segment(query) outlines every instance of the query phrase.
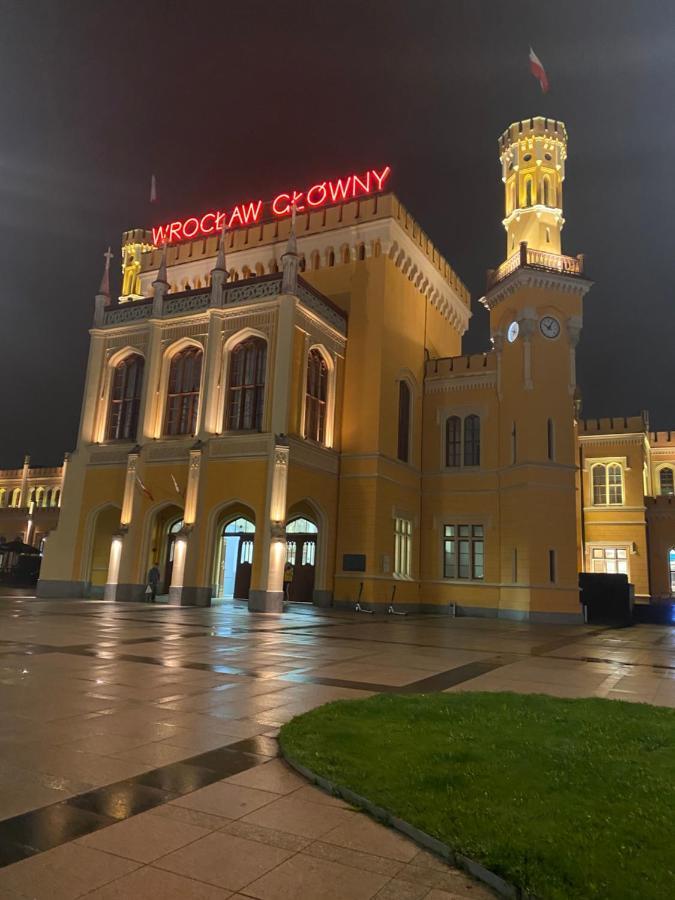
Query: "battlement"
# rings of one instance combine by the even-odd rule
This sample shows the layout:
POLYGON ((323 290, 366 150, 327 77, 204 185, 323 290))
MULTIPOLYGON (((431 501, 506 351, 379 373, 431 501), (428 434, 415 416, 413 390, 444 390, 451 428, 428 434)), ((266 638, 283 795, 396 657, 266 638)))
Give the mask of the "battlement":
POLYGON ((675 448, 675 431, 666 431, 660 432, 654 431, 649 434, 650 445, 654 447, 675 448))
MULTIPOLYGON (((469 290, 427 235, 393 193, 363 198, 316 210, 299 213, 296 220, 296 230, 302 256, 302 238, 336 231, 334 251, 337 264, 357 259, 356 244, 360 238, 357 229, 370 223, 389 218, 393 219, 420 250, 465 307, 470 305, 469 290), (342 257, 348 251, 348 258, 342 257)), ((251 250, 286 241, 290 230, 290 217, 286 217, 227 231, 226 254, 251 250)), ((211 235, 169 246, 167 250, 168 267, 216 257, 219 235, 211 235)), ((161 251, 154 247, 141 254, 141 274, 151 272, 159 267, 161 251)), ((141 235, 140 241, 145 241, 150 233, 139 228, 123 233, 123 243, 132 235, 141 235)), ((308 259, 305 263, 308 269, 312 268, 312 261, 308 259)), ((383 253, 390 253, 392 248, 381 248, 383 253)), ((259 275, 266 273, 258 270, 259 275)))
POLYGON ((459 377, 471 374, 477 374, 496 370, 496 354, 489 352, 474 354, 430 359, 425 362, 425 377, 459 377))
POLYGON ((648 414, 644 411, 641 415, 628 417, 615 417, 592 419, 581 419, 578 424, 578 433, 580 438, 600 434, 622 434, 648 432, 648 414))
POLYGON ((139 228, 123 232, 122 237, 122 247, 132 244, 142 244, 153 248, 152 235, 152 231, 139 228))
POLYGON ((539 138, 559 142, 565 147, 567 143, 567 131, 563 122, 556 120, 538 116, 512 123, 499 138, 499 145, 500 153, 504 153, 512 146, 520 141, 539 138))

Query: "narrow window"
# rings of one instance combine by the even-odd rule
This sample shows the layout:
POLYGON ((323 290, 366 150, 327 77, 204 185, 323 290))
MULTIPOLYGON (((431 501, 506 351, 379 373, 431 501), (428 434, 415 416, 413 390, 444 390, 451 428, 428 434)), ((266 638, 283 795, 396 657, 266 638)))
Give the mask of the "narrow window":
POLYGON ((623 499, 622 470, 620 464, 610 464, 607 468, 607 485, 608 503, 614 505, 623 504, 623 499))
POLYGON ((551 583, 556 583, 556 551, 552 549, 548 550, 549 560, 549 579, 551 583))
POLYGON ((546 175, 543 180, 543 203, 546 207, 550 205, 550 179, 546 175))
POLYGON ((195 434, 196 429, 203 351, 195 347, 187 347, 172 358, 169 372, 164 434, 169 436, 195 434))
POLYGON ((463 462, 465 466, 480 466, 480 418, 476 415, 468 415, 464 421, 464 457, 463 462))
POLYGON ((328 256, 328 266, 332 268, 335 264, 335 252, 332 250, 330 250, 328 256))
POLYGON ((304 437, 324 444, 325 438, 328 374, 327 366, 323 356, 318 350, 314 349, 309 352, 308 360, 305 405, 305 416, 304 437))
POLYGON ((515 420, 512 424, 511 435, 511 463, 515 464, 517 457, 517 432, 515 420))
POLYGON ((410 415, 411 397, 409 385, 405 380, 400 380, 399 385, 398 433, 397 455, 398 459, 405 462, 409 462, 410 422, 410 415))
POLYGON ((115 366, 112 377, 108 423, 107 440, 119 440, 132 441, 136 439, 140 407, 144 365, 144 358, 137 354, 131 354, 115 366))
POLYGON ((361 261, 365 260, 366 256, 366 250, 365 246, 362 242, 358 248, 358 260, 361 261))
POLYGON ((547 456, 550 461, 554 460, 554 427, 552 419, 549 418, 547 421, 547 456))
POLYGON ((546 243, 550 243, 550 229, 547 227, 545 231, 546 243))
POLYGON ((592 467, 592 478, 593 500, 593 505, 605 505, 607 502, 607 474, 606 465, 598 464, 592 467))
POLYGON ((512 579, 515 584, 518 580, 518 552, 517 548, 513 548, 512 565, 512 579))
POLYGON ((674 473, 671 467, 661 468, 659 475, 660 485, 660 493, 663 495, 673 495, 674 491, 674 473))
POLYGON ((412 543, 412 524, 410 520, 396 517, 395 522, 394 575, 401 577, 410 577, 411 573, 412 543))
POLYGON ((525 206, 528 207, 532 206, 532 179, 528 176, 525 181, 525 206))
POLYGON ((484 531, 482 525, 445 525, 443 537, 443 577, 449 579, 480 580, 484 578, 484 531))
POLYGON ((457 416, 451 416, 446 421, 446 467, 459 467, 461 464, 461 419, 457 416))
POLYGON ((264 401, 267 347, 266 340, 256 337, 251 337, 242 341, 232 349, 229 370, 227 427, 230 431, 249 430, 261 431, 264 401))

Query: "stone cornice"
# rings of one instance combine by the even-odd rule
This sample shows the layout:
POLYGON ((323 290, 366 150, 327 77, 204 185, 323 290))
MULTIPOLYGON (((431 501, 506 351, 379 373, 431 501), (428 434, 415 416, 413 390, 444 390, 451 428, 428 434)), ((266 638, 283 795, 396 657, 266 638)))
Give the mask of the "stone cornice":
POLYGON ((493 370, 482 373, 478 373, 447 375, 436 377, 426 377, 424 385, 425 393, 439 393, 445 391, 458 391, 468 389, 477 389, 497 386, 496 372, 493 370))
POLYGON ((492 310, 501 302, 521 288, 531 288, 557 290, 565 293, 576 294, 583 298, 594 282, 577 275, 568 275, 529 266, 520 266, 489 290, 480 301, 488 310, 492 310))

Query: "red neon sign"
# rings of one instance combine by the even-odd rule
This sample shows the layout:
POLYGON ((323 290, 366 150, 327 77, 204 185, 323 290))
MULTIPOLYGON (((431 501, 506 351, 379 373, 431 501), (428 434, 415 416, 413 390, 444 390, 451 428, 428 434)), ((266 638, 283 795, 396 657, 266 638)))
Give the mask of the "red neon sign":
POLYGON ((314 184, 304 191, 294 190, 278 194, 273 200, 266 203, 260 200, 235 205, 231 210, 210 211, 199 217, 191 217, 152 228, 152 233, 155 246, 187 240, 220 232, 225 225, 228 229, 255 224, 261 221, 264 208, 268 207, 273 217, 280 218, 290 214, 294 205, 299 212, 374 194, 382 191, 385 182, 391 173, 391 168, 387 166, 380 170, 372 169, 360 174, 352 174, 346 177, 314 184))

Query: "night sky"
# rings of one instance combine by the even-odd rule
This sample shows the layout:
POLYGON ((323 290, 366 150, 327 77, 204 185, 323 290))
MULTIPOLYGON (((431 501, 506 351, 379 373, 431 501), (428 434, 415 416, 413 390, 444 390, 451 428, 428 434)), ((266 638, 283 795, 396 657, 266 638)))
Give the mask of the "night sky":
POLYGON ((464 349, 472 353, 487 348, 487 313, 474 302, 484 293, 485 270, 504 259, 503 199, 496 138, 511 121, 537 114, 563 119, 569 131, 563 252, 587 254, 587 270, 596 284, 587 297, 577 367, 587 416, 636 414, 648 408, 653 429, 675 428, 673 407, 675 308, 673 211, 675 207, 675 4, 670 0, 566 0, 542 2, 483 0, 316 0, 300 2, 138 2, 0 2, 0 388, 0 466, 18 466, 27 451, 36 464, 56 464, 75 443, 94 300, 108 243, 115 254, 113 292, 119 291, 119 244, 121 232, 249 199, 270 197, 282 189, 389 163, 394 173, 390 184, 471 289, 475 313, 464 349), (527 67, 530 43, 548 70, 552 91, 544 97, 527 67), (159 208, 148 205, 152 172, 158 180, 159 208))

